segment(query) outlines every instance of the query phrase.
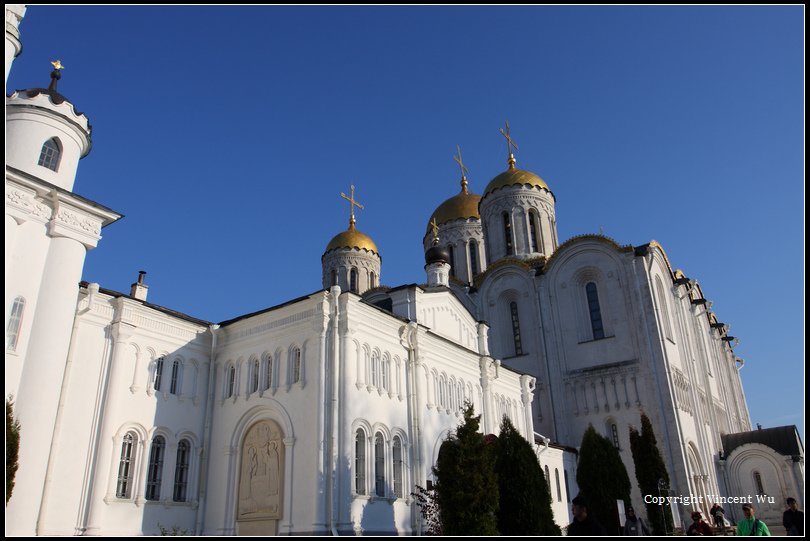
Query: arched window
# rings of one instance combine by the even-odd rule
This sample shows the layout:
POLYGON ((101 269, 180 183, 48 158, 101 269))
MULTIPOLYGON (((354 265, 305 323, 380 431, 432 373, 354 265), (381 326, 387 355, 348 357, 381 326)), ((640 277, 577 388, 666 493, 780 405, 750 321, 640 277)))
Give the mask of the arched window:
POLYGON ((454 248, 452 244, 449 244, 447 247, 449 258, 450 271, 449 272, 450 276, 454 277, 456 276, 455 271, 455 261, 454 248))
POLYGON ((259 380, 260 364, 258 359, 255 359, 252 365, 251 380, 251 385, 250 392, 253 393, 258 390, 259 380))
POLYGON ((173 496, 173 501, 178 502, 183 502, 187 501, 187 493, 188 475, 190 455, 190 445, 187 439, 183 439, 178 443, 176 463, 173 496))
POLYGON ((164 365, 164 359, 165 358, 161 357, 157 359, 155 366, 154 385, 154 391, 160 391, 162 378, 162 373, 164 365))
POLYGON ((332 286, 334 286, 338 285, 337 271, 333 269, 330 274, 331 275, 330 282, 332 286))
POLYGON ((378 432, 375 436, 374 454, 375 464, 375 495, 381 497, 385 497, 385 479, 384 440, 382 434, 378 432))
POLYGON ((134 476, 134 467, 137 438, 135 432, 128 432, 124 437, 122 441, 117 480, 116 491, 116 498, 129 499, 131 496, 131 492, 134 476))
POLYGON ((232 365, 227 368, 227 378, 226 393, 225 397, 229 398, 233 396, 235 391, 236 369, 235 366, 232 365))
POLYGON ((532 211, 530 211, 528 216, 529 222, 530 242, 531 252, 535 253, 539 251, 538 243, 537 224, 537 218, 536 214, 532 211))
POLYGON ((371 385, 377 388, 380 388, 380 356, 379 352, 375 351, 372 355, 371 362, 371 385))
POLYGON ((586 293, 588 304, 591 324, 594 341, 605 338, 597 289, 595 282, 589 282, 586 286, 586 293))
POLYGON ((474 241, 469 241, 469 255, 471 279, 475 277, 479 273, 478 260, 478 252, 477 243, 474 241))
POLYGON ((268 355, 265 361, 266 365, 265 374, 264 390, 268 390, 272 387, 273 369, 273 355, 268 355))
POLYGON ((518 356, 523 354, 520 330, 520 326, 517 303, 514 301, 510 303, 510 311, 514 344, 515 350, 515 355, 518 356))
POLYGON ((403 460, 402 443, 399 436, 394 436, 393 441, 392 455, 393 473, 393 486, 394 496, 397 498, 403 498, 403 468, 404 464, 403 460))
POLYGON ((358 429, 356 433, 355 442, 355 493, 359 495, 366 495, 365 470, 365 434, 362 429, 358 429))
POLYGON ((301 349, 297 347, 292 350, 291 375, 292 378, 291 383, 297 383, 301 381, 301 349))
POLYGON ((25 298, 21 296, 17 296, 14 300, 7 328, 6 341, 7 345, 5 350, 9 351, 15 351, 17 347, 22 320, 25 306, 25 298))
POLYGON ((181 363, 179 359, 176 359, 172 365, 171 379, 170 386, 170 393, 175 395, 179 394, 180 377, 181 363))
POLYGON ((513 248, 512 235, 511 220, 509 215, 506 211, 502 215, 504 231, 506 251, 506 255, 512 255, 514 251, 513 248))
POLYGON ((369 287, 372 288, 376 287, 376 274, 372 271, 369 276, 370 276, 369 281, 369 287))
POLYGON ((755 485, 756 490, 758 495, 765 495, 764 487, 762 481, 761 475, 758 471, 754 471, 753 474, 755 485))
POLYGON ((62 151, 60 141, 56 138, 51 138, 43 144, 39 158, 38 165, 45 167, 53 171, 57 171, 58 169, 62 151))
POLYGON ((549 493, 551 492, 550 475, 550 471, 548 466, 545 466, 544 469, 545 476, 545 480, 547 484, 547 487, 549 491, 549 493))
POLYGON ((350 272, 350 291, 358 294, 358 273, 356 268, 352 268, 350 272))
POLYGON ((381 377, 380 388, 384 391, 389 391, 389 376, 390 360, 386 354, 383 358, 381 362, 381 377))
POLYGON ((618 431, 617 426, 615 423, 611 423, 610 427, 611 431, 612 440, 615 448, 620 450, 620 445, 618 431))
POLYGON ((562 501, 561 492, 560 479, 559 475, 559 471, 556 467, 555 470, 555 477, 556 487, 557 497, 557 501, 560 502, 562 501))
POLYGON ((145 500, 156 501, 160 499, 160 494, 162 475, 165 447, 165 439, 161 436, 156 436, 153 441, 151 448, 147 475, 145 500))

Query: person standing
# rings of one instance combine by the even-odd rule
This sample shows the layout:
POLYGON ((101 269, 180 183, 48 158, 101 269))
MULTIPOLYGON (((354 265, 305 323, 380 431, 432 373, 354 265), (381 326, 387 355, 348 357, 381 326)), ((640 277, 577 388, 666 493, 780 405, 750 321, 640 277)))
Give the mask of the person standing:
POLYGON ((743 514, 745 518, 737 523, 737 536, 748 536, 752 535, 759 536, 769 536, 771 535, 765 523, 755 517, 755 513, 752 505, 748 503, 742 505, 743 514))
POLYGON ((567 536, 579 535, 584 536, 603 536, 608 534, 604 528, 593 516, 589 515, 589 511, 587 503, 584 497, 578 495, 572 501, 572 513, 574 517, 573 521, 567 528, 567 536))
POLYGON ((799 511, 796 499, 789 496, 786 501, 789 508, 783 513, 783 524, 786 530, 788 536, 804 536, 804 516, 803 512, 799 511))
POLYGON ((724 516, 725 512, 723 508, 715 501, 710 511, 711 518, 713 523, 716 528, 723 530, 725 529, 725 523, 724 516))
POLYGON ((687 536, 709 536, 714 535, 710 525, 703 520, 701 511, 694 511, 692 514, 693 523, 689 527, 687 531, 687 536))
POLYGON ((626 519, 623 532, 625 536, 647 536, 651 535, 647 526, 641 517, 636 517, 633 507, 628 507, 626 511, 626 519))

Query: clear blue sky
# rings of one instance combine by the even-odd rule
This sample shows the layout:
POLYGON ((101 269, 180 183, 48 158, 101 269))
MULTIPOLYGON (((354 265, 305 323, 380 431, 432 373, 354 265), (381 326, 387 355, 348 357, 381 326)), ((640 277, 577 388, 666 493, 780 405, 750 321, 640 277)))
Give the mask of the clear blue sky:
POLYGON ((556 196, 559 240, 601 230, 621 244, 662 243, 673 266, 699 281, 720 319, 742 340, 736 351, 747 362, 742 374, 753 422, 769 426, 796 424, 804 431, 804 7, 789 7, 96 7, 32 6, 21 26, 24 53, 14 62, 9 89, 47 86, 51 60, 59 58, 66 67, 59 88, 93 123, 93 151, 81 162, 75 191, 127 216, 104 230, 100 246, 88 255, 84 278, 125 293, 141 269, 146 270, 150 301, 215 323, 274 305, 321 288, 321 256, 329 239, 347 226, 348 206, 338 195, 354 183, 365 210, 358 214, 358 228, 374 238, 383 257, 382 284, 395 285, 425 281, 421 241, 432 209, 459 190, 457 168, 452 158, 458 143, 469 167, 471 189, 477 193, 506 166, 505 144, 498 130, 508 118, 518 145, 518 166, 542 175, 556 196))

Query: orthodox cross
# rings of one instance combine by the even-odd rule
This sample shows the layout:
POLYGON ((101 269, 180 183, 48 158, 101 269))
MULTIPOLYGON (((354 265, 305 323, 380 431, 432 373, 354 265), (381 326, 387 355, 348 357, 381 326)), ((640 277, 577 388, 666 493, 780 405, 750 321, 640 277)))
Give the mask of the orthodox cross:
POLYGON ((50 75, 51 79, 48 90, 50 91, 57 92, 57 82, 61 77, 60 70, 64 69, 64 68, 59 59, 51 62, 54 68, 50 75))
POLYGON ((351 185, 351 195, 350 197, 341 192, 341 197, 342 197, 350 202, 350 227, 354 226, 356 222, 354 212, 354 207, 356 206, 361 209, 364 209, 364 206, 356 201, 354 198, 354 193, 355 189, 354 185, 351 185))
POLYGON ((430 223, 430 224, 433 234, 433 240, 434 244, 438 244, 438 231, 439 229, 434 215, 430 223))
POLYGON ((505 123, 505 130, 502 128, 500 128, 500 133, 506 138, 508 146, 509 157, 508 161, 510 168, 514 169, 515 164, 515 160, 514 156, 512 152, 512 146, 516 150, 518 149, 518 145, 513 141, 510 135, 510 130, 508 120, 505 123))
POLYGON ((469 170, 464 164, 461 157, 460 147, 461 146, 457 145, 457 156, 454 156, 454 160, 458 163, 461 171, 461 184, 463 193, 467 193, 467 183, 466 172, 469 172, 469 170))

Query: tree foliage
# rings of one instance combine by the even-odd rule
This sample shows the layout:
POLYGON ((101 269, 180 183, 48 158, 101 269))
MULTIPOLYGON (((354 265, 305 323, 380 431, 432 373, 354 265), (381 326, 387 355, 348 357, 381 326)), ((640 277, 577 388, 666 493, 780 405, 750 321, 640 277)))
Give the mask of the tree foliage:
MULTIPOLYGON (((642 495, 658 495, 659 480, 662 480, 667 488, 669 484, 669 477, 663 459, 657 446, 657 442, 650 419, 642 412, 641 417, 641 430, 640 434, 634 427, 630 427, 630 441, 637 481, 642 495)), ((646 506, 648 520, 654 535, 663 535, 667 532, 673 532, 673 524, 671 510, 668 506, 660 506, 649 502, 646 506)))
POLYGON ((483 435, 479 433, 480 416, 473 416, 473 406, 467 403, 464 410, 464 420, 455 433, 442 444, 434 472, 436 480, 435 487, 441 520, 443 535, 497 535, 498 487, 494 466, 494 454, 491 450, 492 446, 487 446, 483 435))
POLYGON ((6 505, 10 499, 15 483, 14 479, 19 465, 18 463, 20 432, 20 425, 18 421, 14 419, 13 412, 13 400, 10 398, 6 400, 6 505))
POLYGON ((436 492, 434 487, 427 489, 416 484, 416 491, 411 493, 416 501, 416 505, 420 508, 420 512, 424 527, 423 534, 431 536, 442 536, 442 529, 436 492))
POLYGON ((560 529, 554 521, 551 506, 551 497, 544 473, 531 446, 515 428, 508 418, 504 418, 496 445, 496 455, 495 469, 498 477, 499 495, 498 529, 502 535, 561 535, 560 529))
POLYGON ((598 434, 593 427, 589 426, 582 438, 577 471, 577 481, 581 493, 589 503, 588 513, 596 518, 605 528, 610 536, 619 532, 619 520, 616 500, 622 500, 629 506, 631 486, 628 475, 618 451, 608 439, 598 434))

